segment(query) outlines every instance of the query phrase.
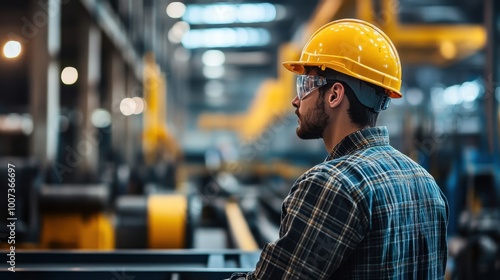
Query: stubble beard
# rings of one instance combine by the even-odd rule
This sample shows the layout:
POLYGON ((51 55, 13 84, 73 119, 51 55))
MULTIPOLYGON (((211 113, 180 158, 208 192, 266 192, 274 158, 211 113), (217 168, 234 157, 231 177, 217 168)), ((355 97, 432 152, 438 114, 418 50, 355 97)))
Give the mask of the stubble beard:
POLYGON ((304 139, 317 139, 322 138, 325 129, 328 123, 329 118, 325 111, 324 104, 324 100, 321 100, 321 102, 318 102, 315 109, 311 110, 304 115, 300 115, 296 109, 296 113, 300 121, 300 125, 296 129, 296 133, 299 138, 304 139))

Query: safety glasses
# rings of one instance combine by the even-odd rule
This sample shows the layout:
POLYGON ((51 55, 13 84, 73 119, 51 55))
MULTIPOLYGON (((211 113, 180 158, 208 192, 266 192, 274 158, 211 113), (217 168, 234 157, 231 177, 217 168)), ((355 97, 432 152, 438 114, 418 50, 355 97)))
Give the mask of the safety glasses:
POLYGON ((296 80, 297 94, 297 95, 300 101, 301 100, 315 90, 327 84, 330 79, 325 79, 327 78, 319 76, 303 75, 298 75, 296 80))
POLYGON ((365 106, 372 109, 376 112, 387 109, 391 100, 387 94, 378 94, 373 87, 362 81, 346 75, 337 74, 333 77, 325 78, 326 77, 307 75, 298 75, 296 82, 298 100, 303 100, 304 98, 315 90, 329 83, 338 82, 344 82, 351 88, 359 101, 365 106))

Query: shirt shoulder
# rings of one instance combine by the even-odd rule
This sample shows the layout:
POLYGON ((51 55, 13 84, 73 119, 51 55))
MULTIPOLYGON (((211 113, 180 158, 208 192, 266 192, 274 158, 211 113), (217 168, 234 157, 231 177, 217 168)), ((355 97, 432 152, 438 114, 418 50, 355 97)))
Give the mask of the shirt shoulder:
POLYGON ((313 185, 317 188, 326 188, 330 191, 343 192, 347 194, 351 192, 353 187, 355 187, 353 182, 349 179, 349 175, 345 169, 346 165, 342 161, 336 160, 331 161, 323 162, 316 165, 311 168, 299 177, 293 187, 300 187, 300 184, 313 185))
POLYGON ((422 167, 411 159, 389 145, 383 146, 375 146, 357 150, 343 156, 325 161, 316 165, 304 173, 297 181, 299 183, 303 181, 317 184, 326 187, 335 189, 335 191, 344 192, 352 197, 356 201, 362 200, 371 195, 375 188, 388 187, 403 181, 411 179, 419 178, 430 183, 434 183, 434 178, 422 167))

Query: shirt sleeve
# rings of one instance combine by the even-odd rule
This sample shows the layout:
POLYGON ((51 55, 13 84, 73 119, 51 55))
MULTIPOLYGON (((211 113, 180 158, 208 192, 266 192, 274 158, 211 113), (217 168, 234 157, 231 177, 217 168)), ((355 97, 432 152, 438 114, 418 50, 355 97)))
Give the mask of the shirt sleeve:
POLYGON ((282 223, 280 229, 280 238, 274 242, 265 245, 255 270, 247 275, 247 279, 327 279, 338 269, 341 264, 353 251, 364 236, 367 228, 367 217, 359 211, 357 203, 348 192, 346 187, 336 177, 324 172, 311 172, 298 179, 292 188, 290 193, 283 203, 282 223))

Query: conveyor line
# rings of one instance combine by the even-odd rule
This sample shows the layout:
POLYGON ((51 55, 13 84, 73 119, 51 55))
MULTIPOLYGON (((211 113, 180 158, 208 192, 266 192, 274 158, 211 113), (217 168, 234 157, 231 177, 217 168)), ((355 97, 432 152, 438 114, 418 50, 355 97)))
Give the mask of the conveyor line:
MULTIPOLYGON (((50 251, 17 251, 16 256, 16 263, 15 274, 5 269, 0 271, 0 278, 5 280, 14 279, 75 279, 108 280, 112 279, 157 280, 173 279, 182 280, 201 279, 208 280, 215 279, 219 280, 227 278, 234 272, 246 272, 254 269, 259 257, 259 251, 245 252, 234 250, 226 250, 207 252, 203 252, 196 250, 157 250, 153 251, 139 250, 126 250, 122 251, 99 252, 95 251, 60 251, 56 252, 50 251)), ((4 250, 1 254, 7 254, 4 250)))

